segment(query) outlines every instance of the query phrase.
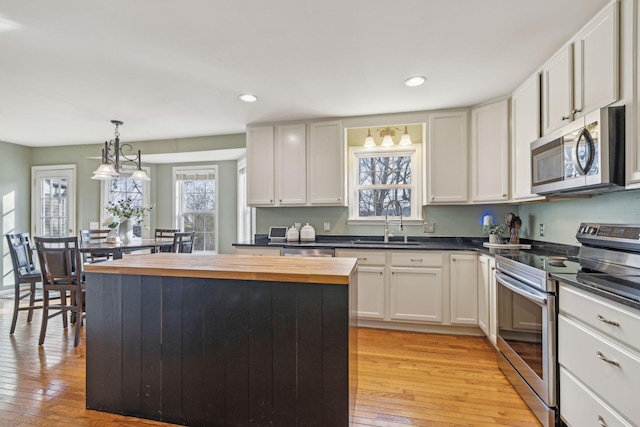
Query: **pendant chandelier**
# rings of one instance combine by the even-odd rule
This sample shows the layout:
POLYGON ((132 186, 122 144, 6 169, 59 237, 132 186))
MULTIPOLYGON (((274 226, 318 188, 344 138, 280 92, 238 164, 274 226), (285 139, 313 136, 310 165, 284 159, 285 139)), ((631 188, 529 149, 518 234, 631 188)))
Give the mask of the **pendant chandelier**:
POLYGON ((150 181, 149 177, 145 171, 141 169, 141 151, 138 150, 137 155, 133 154, 125 155, 123 150, 130 152, 134 151, 130 144, 120 144, 118 127, 124 124, 118 120, 111 120, 111 123, 115 125, 114 139, 109 141, 105 141, 105 145, 102 151, 101 165, 93 173, 92 179, 99 180, 109 180, 117 178, 121 172, 128 171, 132 171, 130 178, 145 181, 150 181))

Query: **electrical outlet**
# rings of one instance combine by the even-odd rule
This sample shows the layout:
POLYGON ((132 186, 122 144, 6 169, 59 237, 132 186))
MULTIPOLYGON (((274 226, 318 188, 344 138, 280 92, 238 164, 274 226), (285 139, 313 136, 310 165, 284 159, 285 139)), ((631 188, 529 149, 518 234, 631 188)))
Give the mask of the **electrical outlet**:
POLYGON ((435 229, 435 224, 431 222, 427 222, 423 223, 423 232, 426 233, 434 233, 435 229))
POLYGON ((330 227, 330 222, 324 222, 324 231, 330 231, 331 225, 330 227))
POLYGON ((539 229, 539 234, 541 237, 544 236, 544 224, 540 224, 539 229))

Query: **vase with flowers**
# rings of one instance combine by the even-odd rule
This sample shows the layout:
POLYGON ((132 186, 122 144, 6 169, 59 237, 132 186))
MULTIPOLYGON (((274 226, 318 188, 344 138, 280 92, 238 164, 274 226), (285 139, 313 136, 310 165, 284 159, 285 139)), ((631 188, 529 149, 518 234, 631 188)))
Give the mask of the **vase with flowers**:
POLYGON ((111 216, 105 220, 107 227, 112 228, 118 228, 120 240, 125 243, 132 241, 134 237, 133 232, 133 224, 139 224, 149 213, 154 206, 134 206, 134 200, 130 197, 123 200, 112 201, 107 205, 106 210, 111 216))

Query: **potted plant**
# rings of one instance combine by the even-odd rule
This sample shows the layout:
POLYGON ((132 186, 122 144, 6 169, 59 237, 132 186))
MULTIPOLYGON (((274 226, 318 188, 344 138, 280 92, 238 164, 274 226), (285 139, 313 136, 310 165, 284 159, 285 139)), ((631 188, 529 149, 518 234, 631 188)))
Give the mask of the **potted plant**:
POLYGON ((112 228, 112 224, 118 224, 121 242, 130 242, 133 238, 133 223, 139 224, 149 213, 153 206, 137 207, 133 205, 134 201, 130 197, 124 200, 111 201, 106 208, 107 212, 112 216, 108 219, 109 223, 107 227, 112 228))
POLYGON ((489 243, 499 243, 499 237, 507 230, 507 226, 504 224, 495 224, 491 223, 489 224, 483 225, 483 233, 489 235, 489 243))

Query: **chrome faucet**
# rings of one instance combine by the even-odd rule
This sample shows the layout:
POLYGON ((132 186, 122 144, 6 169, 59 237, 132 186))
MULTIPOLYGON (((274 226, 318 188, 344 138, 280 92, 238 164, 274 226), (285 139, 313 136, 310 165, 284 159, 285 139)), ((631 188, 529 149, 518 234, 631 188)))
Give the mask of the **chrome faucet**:
POLYGON ((400 223, 399 228, 402 232, 403 228, 402 211, 402 207, 399 201, 394 199, 389 202, 387 206, 385 211, 384 234, 384 241, 385 243, 389 241, 388 218, 388 211, 390 206, 392 205, 397 206, 400 216, 400 223))

